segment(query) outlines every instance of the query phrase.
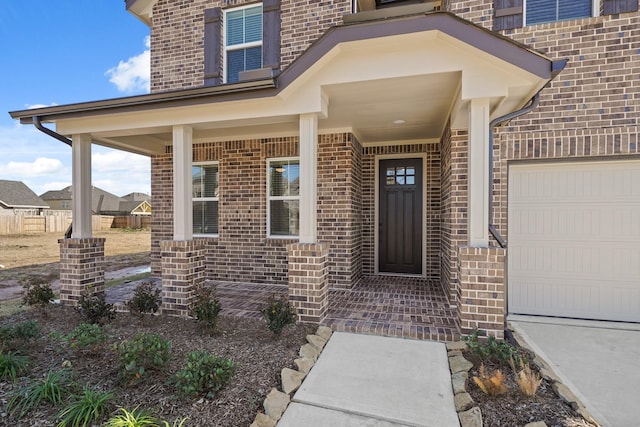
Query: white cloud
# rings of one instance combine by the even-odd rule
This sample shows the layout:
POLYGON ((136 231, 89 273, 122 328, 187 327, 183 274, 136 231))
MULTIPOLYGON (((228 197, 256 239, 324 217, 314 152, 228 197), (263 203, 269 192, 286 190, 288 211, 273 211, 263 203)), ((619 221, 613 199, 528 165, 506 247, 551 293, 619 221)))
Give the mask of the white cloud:
POLYGON ((148 35, 144 41, 146 49, 141 54, 132 57, 125 61, 120 61, 118 65, 107 70, 105 74, 108 76, 111 83, 115 84, 119 91, 128 93, 140 91, 150 92, 150 38, 148 35))
POLYGON ((44 108, 59 105, 56 103, 52 103, 50 104, 26 104, 24 105, 28 108, 26 109, 33 109, 44 108))
POLYGON ((62 172, 64 167, 61 161, 56 159, 40 157, 31 162, 23 162, 9 161, 5 168, 4 167, 5 172, 13 176, 18 176, 27 177, 47 175, 62 172))

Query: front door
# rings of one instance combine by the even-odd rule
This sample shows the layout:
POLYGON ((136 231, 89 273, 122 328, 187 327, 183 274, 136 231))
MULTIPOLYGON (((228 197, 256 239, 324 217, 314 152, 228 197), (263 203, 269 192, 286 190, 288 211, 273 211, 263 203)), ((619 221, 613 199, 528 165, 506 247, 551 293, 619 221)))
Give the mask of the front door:
POLYGON ((379 243, 378 247, 379 273, 422 274, 422 219, 423 213, 422 190, 422 158, 409 158, 406 159, 381 160, 379 166, 379 243))

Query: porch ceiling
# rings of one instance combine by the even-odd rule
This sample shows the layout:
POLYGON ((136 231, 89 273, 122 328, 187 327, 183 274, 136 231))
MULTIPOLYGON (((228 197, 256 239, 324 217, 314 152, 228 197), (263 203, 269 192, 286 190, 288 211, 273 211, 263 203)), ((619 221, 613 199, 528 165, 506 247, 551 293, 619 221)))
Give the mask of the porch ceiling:
POLYGON ((186 90, 27 111, 13 112, 12 116, 28 124, 36 114, 44 121, 54 122, 59 133, 66 135, 89 134, 95 143, 147 155, 165 152, 166 147, 172 145, 172 130, 174 125, 187 125, 193 128, 194 142, 298 135, 300 114, 318 114, 318 133, 353 132, 362 144, 405 141, 438 141, 449 119, 453 128, 466 128, 468 124, 468 102, 475 98, 488 98, 492 117, 510 112, 523 105, 553 77, 551 60, 449 14, 436 13, 423 16, 335 27, 313 45, 276 79, 186 90))

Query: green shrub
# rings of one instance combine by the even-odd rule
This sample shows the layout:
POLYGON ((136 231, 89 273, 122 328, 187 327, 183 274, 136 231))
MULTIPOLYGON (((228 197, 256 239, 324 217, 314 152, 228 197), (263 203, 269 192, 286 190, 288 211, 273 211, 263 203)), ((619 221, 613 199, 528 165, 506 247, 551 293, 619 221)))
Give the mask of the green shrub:
POLYGON ((471 353, 483 361, 498 363, 506 362, 507 364, 512 358, 516 363, 520 363, 520 358, 515 347, 505 340, 498 340, 493 336, 488 337, 486 340, 481 340, 479 337, 480 332, 476 326, 469 335, 462 337, 462 340, 466 342, 467 347, 471 353))
POLYGON ((158 427, 159 423, 157 419, 143 410, 138 411, 138 406, 131 411, 124 408, 119 408, 118 410, 121 414, 114 415, 106 422, 105 427, 158 427))
POLYGON ((116 312, 112 304, 106 304, 104 292, 94 293, 86 291, 82 293, 75 309, 87 323, 103 325, 110 323, 115 318, 116 312))
POLYGON ((195 291, 193 308, 191 314, 197 323, 204 329, 209 332, 213 332, 215 328, 218 315, 221 310, 221 304, 215 297, 215 287, 198 286, 195 291))
POLYGON ((119 359, 121 370, 123 380, 132 383, 139 381, 148 370, 160 370, 166 366, 169 361, 170 342, 155 334, 142 333, 137 335, 132 339, 121 342, 118 347, 119 359))
POLYGON ((46 316, 46 308, 55 297, 50 284, 46 279, 39 277, 32 277, 21 281, 24 290, 23 293, 23 305, 34 306, 38 307, 41 310, 42 314, 46 316))
POLYGON ((40 335, 41 330, 37 320, 31 320, 9 325, 0 326, 0 349, 15 347, 15 344, 25 345, 30 340, 38 338, 40 335))
POLYGON ((107 340, 107 335, 104 328, 98 324, 91 324, 83 323, 78 326, 66 336, 62 339, 67 342, 71 348, 84 352, 96 354, 100 352, 102 345, 107 340))
POLYGON ((82 395, 78 396, 66 407, 58 414, 59 422, 58 427, 87 427, 100 422, 109 411, 109 403, 113 397, 113 393, 94 390, 85 385, 82 395))
POLYGON ((131 314, 143 319, 146 313, 156 313, 160 306, 161 301, 160 294, 160 289, 155 289, 154 283, 150 282, 142 282, 135 288, 133 297, 126 304, 131 314))
POLYGON ((286 297, 277 298, 272 295, 267 301, 267 305, 260 310, 267 322, 268 328, 274 335, 279 335, 285 326, 295 323, 297 318, 295 308, 290 303, 286 297))
POLYGON ((19 375, 27 373, 29 366, 28 358, 17 353, 9 351, 10 352, 0 352, 0 380, 10 379, 14 382, 19 375))
POLYGON ((173 382, 180 393, 187 396, 204 395, 209 398, 214 397, 217 392, 220 391, 235 373, 235 364, 230 360, 222 358, 204 351, 190 352, 187 356, 185 365, 173 377, 173 382))
POLYGON ((22 418, 33 409, 39 406, 41 402, 48 402, 54 405, 58 405, 62 403, 65 395, 71 392, 72 383, 70 379, 68 370, 56 371, 58 372, 49 371, 44 378, 36 382, 27 385, 13 392, 6 408, 11 415, 18 418, 22 418))

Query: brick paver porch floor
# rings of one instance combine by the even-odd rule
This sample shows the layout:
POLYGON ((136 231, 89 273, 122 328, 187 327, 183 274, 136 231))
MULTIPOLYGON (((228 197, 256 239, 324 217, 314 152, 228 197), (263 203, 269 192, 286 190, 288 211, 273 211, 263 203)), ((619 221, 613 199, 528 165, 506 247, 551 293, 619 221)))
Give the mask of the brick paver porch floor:
MULTIPOLYGON (((459 338, 459 330, 455 321, 455 310, 451 309, 443 292, 436 283, 423 279, 380 276, 362 278, 351 290, 330 290, 328 315, 323 324, 337 331, 442 341, 453 341, 459 338)), ((216 295, 222 306, 221 315, 228 315, 255 318, 261 318, 260 310, 270 295, 287 296, 288 286, 279 285, 221 282, 210 282, 216 285, 216 295)), ((107 301, 113 303, 121 303, 130 299, 138 282, 135 282, 106 290, 107 301)))
POLYGON ((331 290, 329 300, 329 314, 323 323, 335 330, 349 332, 441 341, 453 341, 459 338, 459 329, 456 323, 455 310, 450 308, 443 291, 435 282, 423 279, 383 276, 364 277, 351 290, 331 290))

